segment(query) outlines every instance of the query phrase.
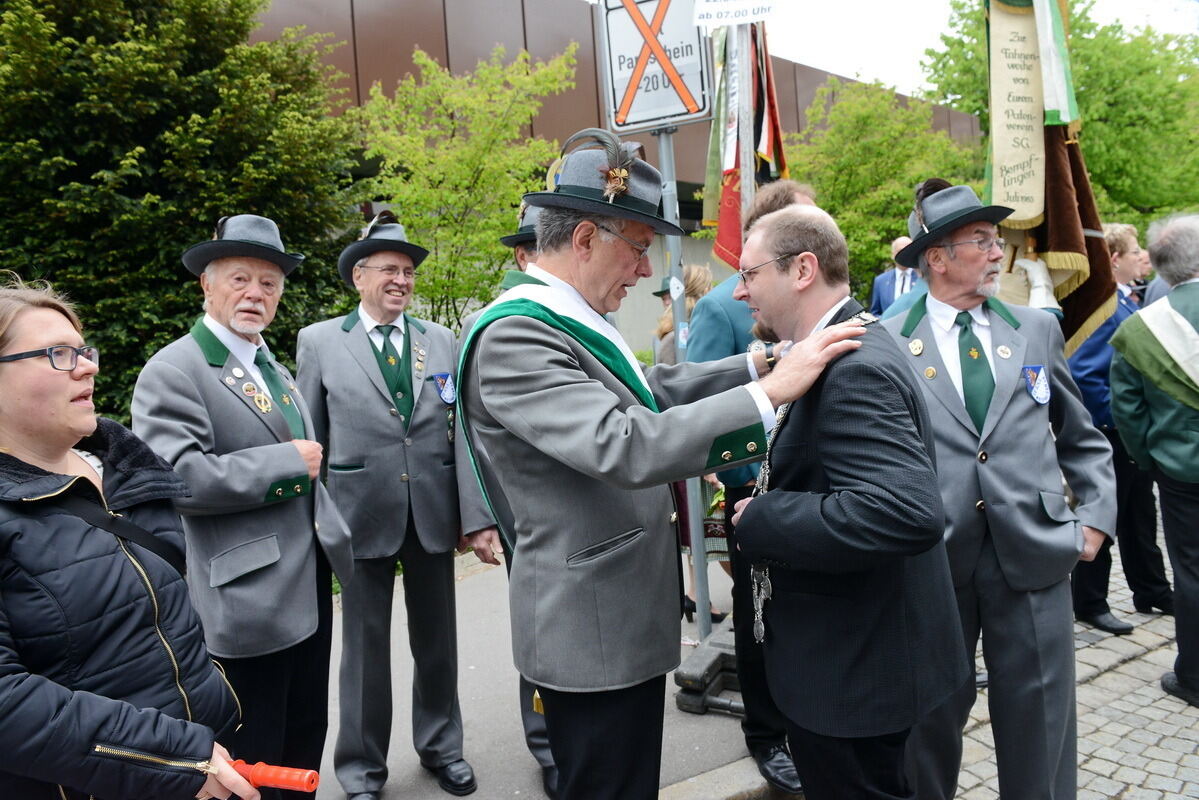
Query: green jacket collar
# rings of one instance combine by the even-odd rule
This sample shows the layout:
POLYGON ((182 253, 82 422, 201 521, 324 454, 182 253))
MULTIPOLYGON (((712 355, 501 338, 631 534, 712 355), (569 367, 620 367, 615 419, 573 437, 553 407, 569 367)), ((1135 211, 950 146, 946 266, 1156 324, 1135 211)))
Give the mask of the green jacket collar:
POLYGON ((229 356, 229 350, 205 324, 201 315, 191 327, 190 333, 197 343, 206 359, 211 366, 221 367, 225 364, 229 356))
MULTIPOLYGON (((912 306, 906 317, 900 333, 905 338, 909 338, 920 322, 927 315, 927 307, 926 302, 928 295, 924 294, 912 306)), ((1014 329, 1020 328, 1020 323, 1008 308, 998 298, 990 297, 985 300, 984 306, 1009 324, 1014 329)))
POLYGON ((506 270, 500 285, 501 290, 506 290, 522 284, 536 284, 545 285, 544 282, 519 270, 506 270))

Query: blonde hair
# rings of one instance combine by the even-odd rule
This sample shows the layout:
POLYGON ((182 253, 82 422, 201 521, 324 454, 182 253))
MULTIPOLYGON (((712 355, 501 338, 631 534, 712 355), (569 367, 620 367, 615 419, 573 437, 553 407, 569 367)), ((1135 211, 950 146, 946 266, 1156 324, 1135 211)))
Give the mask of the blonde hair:
MULTIPOLYGON (((708 265, 690 264, 684 267, 685 318, 689 320, 697 301, 711 290, 713 279, 712 273, 708 265)), ((665 309, 660 317, 655 333, 655 338, 660 339, 674 329, 673 307, 665 309)))
POLYGON ((0 272, 0 278, 4 281, 0 288, 0 352, 9 346, 12 338, 12 325, 20 313, 30 308, 43 308, 56 311, 66 317, 76 331, 82 333, 82 326, 73 306, 66 296, 54 290, 49 282, 40 280, 26 283, 18 274, 11 272, 0 272))
POLYGON ((1137 229, 1133 225, 1126 223, 1104 223, 1103 227, 1104 237, 1111 256, 1123 255, 1127 253, 1137 245, 1138 239, 1137 229))

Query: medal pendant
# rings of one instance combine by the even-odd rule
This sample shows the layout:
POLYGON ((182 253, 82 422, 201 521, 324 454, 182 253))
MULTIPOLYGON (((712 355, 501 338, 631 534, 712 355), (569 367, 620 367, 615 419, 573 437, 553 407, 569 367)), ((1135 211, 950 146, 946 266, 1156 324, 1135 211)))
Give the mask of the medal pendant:
POLYGON ((270 412, 272 409, 272 403, 269 397, 265 394, 259 393, 254 396, 254 401, 260 412, 265 414, 270 412))

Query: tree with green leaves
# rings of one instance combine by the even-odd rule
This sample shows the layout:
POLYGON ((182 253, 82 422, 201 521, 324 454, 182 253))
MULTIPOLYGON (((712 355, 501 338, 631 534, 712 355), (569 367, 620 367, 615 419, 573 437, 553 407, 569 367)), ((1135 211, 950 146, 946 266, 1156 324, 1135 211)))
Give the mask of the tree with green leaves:
POLYGON ((333 116, 335 74, 321 62, 328 45, 292 30, 276 41, 247 44, 264 0, 0 0, 0 184, 0 266, 29 279, 48 279, 76 300, 90 340, 104 355, 96 396, 103 413, 125 415, 136 375, 149 355, 186 330, 201 310, 198 283, 179 263, 184 248, 212 235, 215 221, 222 215, 251 212, 276 219, 289 249, 310 256, 290 280, 270 337, 279 353, 290 353, 297 328, 328 313, 328 305, 343 295, 333 263, 354 218, 349 188, 360 141, 351 115, 333 116))
POLYGON ((380 159, 380 173, 371 186, 375 196, 394 206, 411 239, 431 252, 421 267, 415 290, 419 313, 454 329, 470 306, 492 299, 503 267, 511 261, 511 251, 497 240, 515 230, 521 194, 544 187, 545 166, 557 156, 557 143, 527 134, 545 98, 573 87, 576 46, 572 44, 565 52, 547 61, 534 61, 525 50, 505 64, 505 49, 498 47, 470 73, 455 76, 418 48, 413 57, 420 75, 405 75, 390 97, 379 84, 373 85, 364 113, 368 157, 380 159))
POLYGON ((912 206, 914 185, 933 175, 958 183, 977 182, 982 176, 982 154, 977 146, 956 141, 945 132, 933 129, 933 106, 927 102, 899 97, 890 87, 831 79, 819 89, 807 111, 805 127, 798 133, 786 136, 786 154, 790 172, 817 187, 820 205, 836 219, 848 242, 852 290, 860 300, 868 300, 874 276, 890 265, 890 241, 907 233, 906 220, 912 206))
MULTIPOLYGON (((1070 0, 1069 43, 1076 95, 1082 124, 1079 138, 1101 214, 1107 219, 1142 223, 1173 211, 1199 206, 1199 36, 1163 34, 1146 27, 1129 31, 1119 24, 1099 25, 1091 18, 1092 0, 1070 0)), ((984 132, 989 131, 986 15, 978 0, 953 0, 949 32, 941 36, 941 48, 926 51, 925 71, 934 88, 927 98, 979 116, 984 132)))

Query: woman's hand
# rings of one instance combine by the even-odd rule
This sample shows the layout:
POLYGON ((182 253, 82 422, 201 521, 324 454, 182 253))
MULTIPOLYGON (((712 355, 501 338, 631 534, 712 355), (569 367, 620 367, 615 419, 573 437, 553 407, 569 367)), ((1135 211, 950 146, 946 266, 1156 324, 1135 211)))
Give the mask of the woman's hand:
POLYGON ((210 761, 213 770, 197 795, 197 800, 208 800, 214 797, 223 800, 235 795, 243 800, 259 800, 261 794, 231 766, 228 750, 214 742, 213 751, 210 761))

